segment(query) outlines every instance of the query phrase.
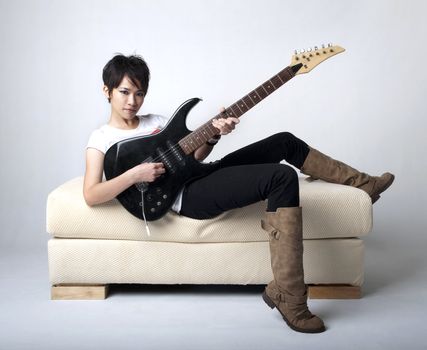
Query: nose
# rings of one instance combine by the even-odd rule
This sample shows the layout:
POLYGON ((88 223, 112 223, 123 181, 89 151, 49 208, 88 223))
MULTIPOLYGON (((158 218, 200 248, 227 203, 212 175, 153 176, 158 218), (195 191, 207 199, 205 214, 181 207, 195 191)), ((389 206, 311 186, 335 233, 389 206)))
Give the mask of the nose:
POLYGON ((136 106, 137 104, 136 99, 134 95, 135 94, 129 94, 128 97, 128 104, 131 106, 136 106))

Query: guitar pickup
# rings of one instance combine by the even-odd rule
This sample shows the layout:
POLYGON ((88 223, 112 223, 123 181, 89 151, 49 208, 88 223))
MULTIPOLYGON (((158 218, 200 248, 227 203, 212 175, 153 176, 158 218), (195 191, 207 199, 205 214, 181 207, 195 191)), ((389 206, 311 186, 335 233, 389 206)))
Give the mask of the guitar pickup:
POLYGON ((182 150, 180 146, 176 144, 173 144, 169 139, 166 143, 169 148, 170 151, 174 158, 178 163, 181 167, 185 166, 185 159, 183 155, 182 150))
POLYGON ((170 150, 167 150, 166 152, 159 148, 156 151, 161 161, 164 165, 167 170, 172 174, 176 172, 176 168, 173 163, 173 161, 170 157, 169 154, 170 150))

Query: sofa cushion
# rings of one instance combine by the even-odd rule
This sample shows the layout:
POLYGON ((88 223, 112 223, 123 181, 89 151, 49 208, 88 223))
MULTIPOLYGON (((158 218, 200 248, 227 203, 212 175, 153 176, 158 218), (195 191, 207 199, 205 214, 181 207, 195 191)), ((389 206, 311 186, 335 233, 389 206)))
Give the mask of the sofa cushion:
MULTIPOLYGON (((152 242, 122 240, 63 239, 51 238, 48 243, 49 270, 50 282, 54 284, 100 284, 123 283, 170 284, 266 284, 273 278, 271 268, 268 242, 244 242, 232 243, 228 242, 212 243, 152 242)), ((362 239, 351 239, 304 240, 304 270, 305 284, 350 284, 356 286, 362 286, 364 275, 364 245, 362 239)))
MULTIPOLYGON (((263 201, 249 206, 228 211, 215 218, 206 220, 197 220, 179 215, 171 211, 159 220, 148 223, 151 235, 147 235, 144 222, 126 211, 116 199, 103 204, 91 207, 86 204, 83 195, 83 177, 77 177, 58 187, 49 194, 47 202, 47 231, 55 237, 72 238, 115 239, 150 241, 191 242, 246 242, 267 241, 269 236, 260 228, 260 222, 267 204, 263 201)), ((309 182, 300 177, 300 198, 303 211, 303 239, 342 238, 363 236, 370 232, 372 225, 372 206, 370 197, 363 191, 352 187, 319 181, 309 182)))

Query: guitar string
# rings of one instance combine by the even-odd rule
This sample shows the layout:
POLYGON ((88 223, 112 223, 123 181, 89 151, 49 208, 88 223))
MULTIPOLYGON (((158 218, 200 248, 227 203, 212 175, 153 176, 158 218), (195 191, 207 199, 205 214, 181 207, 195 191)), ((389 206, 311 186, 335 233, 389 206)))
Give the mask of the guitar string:
MULTIPOLYGON (((157 162, 155 161, 161 160, 162 157, 164 157, 177 150, 179 150, 178 146, 180 141, 186 139, 190 134, 188 135, 187 135, 182 139, 176 143, 165 150, 165 152, 153 159, 152 162, 157 162)), ((204 123, 207 127, 211 127, 212 125, 213 124, 208 124, 208 122, 204 123)), ((216 115, 211 121, 216 118, 220 116, 221 114, 216 115)), ((201 132, 196 130, 191 133, 196 133, 201 132)), ((199 128, 199 129, 203 127, 203 125, 199 128)), ((202 143, 199 147, 204 144, 202 143)), ((230 105, 229 109, 231 107, 230 105)), ((205 143, 207 141, 206 139, 205 143)), ((226 111, 228 110, 227 108, 226 111)))
MULTIPOLYGON (((264 86, 265 83, 261 85, 267 94, 267 95, 261 98, 255 104, 250 97, 251 93, 256 93, 260 97, 259 93, 256 91, 259 87, 255 89, 249 93, 241 99, 219 114, 212 119, 211 122, 216 118, 224 114, 226 117, 228 113, 227 110, 231 110, 234 115, 237 115, 232 108, 233 105, 236 105, 239 110, 241 110, 238 104, 240 100, 248 107, 243 98, 248 97, 254 105, 250 107, 245 111, 238 116, 238 118, 264 99, 264 98, 268 96, 275 91, 293 77, 288 71, 289 77, 290 78, 283 81, 280 76, 280 73, 273 77, 269 81, 273 87, 273 91, 269 91, 269 94, 264 86), (272 81, 272 79, 276 78, 279 77, 281 82, 276 87, 272 81)), ((141 205, 142 213, 145 224, 146 231, 148 236, 150 236, 150 232, 147 221, 145 215, 144 191, 144 188, 140 189, 137 185, 145 182, 141 182, 136 184, 135 185, 141 194, 141 205)), ((175 144, 170 147, 162 154, 153 159, 152 162, 155 162, 167 156, 171 153, 178 150, 180 140, 175 144)), ((213 125, 206 121, 206 127, 213 127, 213 125)), ((196 130, 192 132, 194 133, 201 132, 196 130)), ((191 134, 185 136, 182 140, 183 140, 191 134)), ((204 127, 202 125, 199 129, 204 127)), ((285 68, 286 71, 289 67, 285 68)), ((216 134, 218 133, 214 133, 214 135, 216 134)), ((182 148, 181 146, 181 150, 183 150, 182 148)))
MULTIPOLYGON (((230 109, 235 116, 236 114, 231 107, 235 105, 239 108, 238 105, 239 101, 244 101, 245 97, 250 97, 251 94, 255 93, 259 96, 258 92, 256 90, 263 86, 264 91, 268 94, 255 103, 254 103, 252 107, 248 108, 248 110, 242 113, 239 117, 248 111, 261 101, 279 88, 283 85, 288 81, 293 78, 293 74, 290 73, 289 70, 290 67, 288 66, 276 75, 271 78, 265 82, 255 89, 250 92, 245 96, 231 105, 223 112, 215 116, 211 121, 216 118, 221 116, 221 114, 227 115, 230 109), (277 87, 272 83, 270 84, 273 86, 273 90, 269 92, 264 88, 264 84, 276 78, 280 78, 281 82, 277 87), (286 71, 290 78, 285 80, 281 79, 280 74, 286 71)), ((160 160, 163 157, 170 154, 172 152, 177 149, 176 146, 179 145, 179 141, 170 147, 161 155, 153 159, 153 162, 160 160)), ((211 124, 206 123, 204 124, 210 127, 211 124)), ((187 134, 184 138, 189 136, 187 134)), ((204 127, 203 126, 198 128, 204 127)))

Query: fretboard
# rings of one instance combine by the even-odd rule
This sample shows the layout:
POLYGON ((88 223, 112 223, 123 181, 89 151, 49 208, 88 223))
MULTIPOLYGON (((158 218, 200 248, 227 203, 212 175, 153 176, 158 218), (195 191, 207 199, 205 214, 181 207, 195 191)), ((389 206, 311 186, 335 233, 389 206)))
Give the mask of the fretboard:
POLYGON ((185 154, 190 154, 204 144, 215 135, 219 134, 221 132, 212 125, 212 120, 219 118, 235 117, 239 118, 241 116, 288 81, 293 78, 302 65, 299 64, 295 66, 288 66, 277 74, 243 97, 227 108, 221 113, 212 118, 207 122, 180 140, 179 144, 185 154))

